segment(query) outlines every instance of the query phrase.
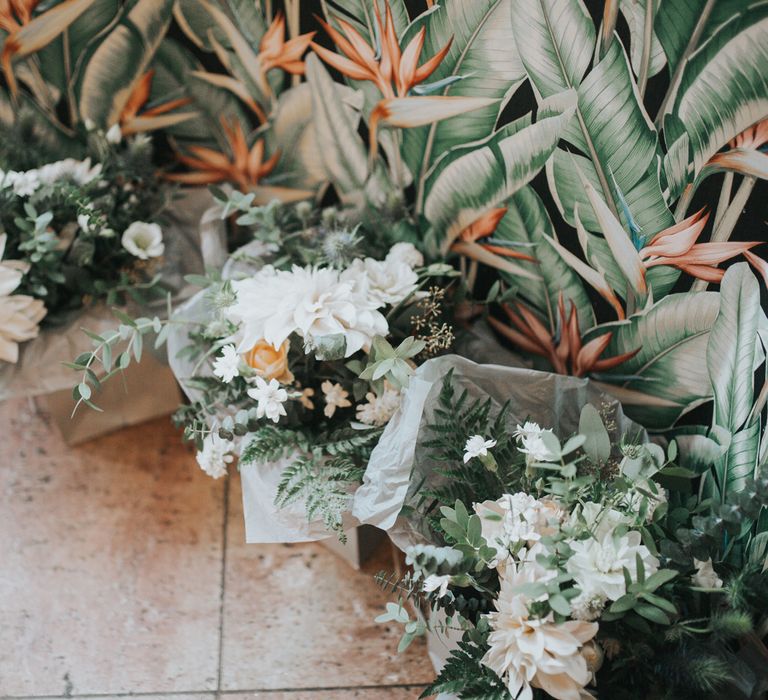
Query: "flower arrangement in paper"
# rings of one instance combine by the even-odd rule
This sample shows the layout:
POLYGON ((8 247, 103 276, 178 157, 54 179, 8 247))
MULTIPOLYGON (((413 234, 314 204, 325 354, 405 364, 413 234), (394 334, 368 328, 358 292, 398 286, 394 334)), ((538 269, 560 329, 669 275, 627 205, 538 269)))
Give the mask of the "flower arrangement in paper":
POLYGON ((21 169, 18 164, 30 162, 24 143, 6 140, 0 148, 0 227, 3 231, 3 268, 12 271, 12 285, 5 285, 0 304, 0 335, 3 339, 0 361, 14 362, 18 360, 19 344, 37 336, 40 322, 58 323, 70 312, 97 301, 124 303, 127 298, 143 300, 155 283, 157 263, 164 251, 162 228, 157 222, 169 198, 168 188, 159 183, 152 160, 152 145, 145 136, 130 137, 112 143, 101 130, 91 130, 87 136, 87 157, 82 160, 68 158, 21 169))
POLYGON ((715 500, 707 496, 707 472, 700 496, 693 490, 690 445, 680 436, 683 454, 674 440, 663 447, 628 434, 612 442, 605 422, 614 420, 589 403, 583 406, 577 434, 562 437, 531 420, 504 431, 509 402, 496 413, 488 399, 469 400, 457 391, 449 372, 418 448, 420 462, 439 464, 439 479, 425 481, 402 518, 409 520, 419 511, 428 524, 428 542, 405 549, 411 571, 403 577, 379 575, 380 584, 400 597, 378 620, 405 624, 401 650, 421 634, 459 638, 436 680, 421 697, 447 692, 462 698, 532 699, 537 697, 564 700, 606 697, 639 700, 650 697, 689 698, 746 697, 764 682, 764 671, 751 660, 749 649, 760 649, 766 597, 768 542, 759 515, 768 502, 768 476, 762 468, 748 478, 739 491, 715 500), (408 612, 411 605, 419 612, 414 620, 408 612))
MULTIPOLYGON (((192 401, 179 409, 175 420, 185 428, 185 436, 198 444, 198 464, 213 477, 224 476, 234 453, 238 453, 240 470, 258 469, 260 463, 288 459, 288 465, 274 495, 279 507, 302 501, 311 520, 320 517, 329 529, 341 530, 349 494, 362 475, 368 455, 400 404, 400 395, 419 360, 449 349, 454 337, 441 315, 450 312, 444 288, 436 285, 453 271, 441 265, 428 266, 414 244, 380 235, 374 239, 361 226, 349 226, 342 211, 330 209, 320 214, 304 204, 255 206, 253 195, 217 191, 225 218, 236 212, 239 225, 253 232, 252 242, 233 254, 222 275, 189 278, 205 288, 167 321, 122 317, 122 329, 93 342, 96 347, 82 367, 99 367, 114 373, 140 354, 144 335, 159 330, 158 345, 168 340, 172 367, 192 401), (112 364, 112 348, 127 339, 129 350, 112 364)), ((90 404, 90 395, 78 397, 90 404)))

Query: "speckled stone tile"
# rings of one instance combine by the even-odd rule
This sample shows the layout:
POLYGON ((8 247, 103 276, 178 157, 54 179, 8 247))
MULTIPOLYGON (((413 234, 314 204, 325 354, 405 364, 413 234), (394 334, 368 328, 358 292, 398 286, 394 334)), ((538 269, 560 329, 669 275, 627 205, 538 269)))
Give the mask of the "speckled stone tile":
POLYGON ((69 449, 28 400, 0 403, 0 599, 0 696, 181 692, 199 692, 217 689, 223 510, 223 484, 209 479, 199 469, 166 417, 69 449))
POLYGON ((374 618, 382 612, 388 597, 374 582, 373 576, 379 569, 391 569, 391 558, 387 547, 358 573, 342 563, 339 558, 318 544, 266 545, 245 544, 239 479, 233 478, 230 487, 223 631, 222 690, 328 688, 362 686, 424 684, 434 679, 424 644, 414 643, 406 653, 398 654, 396 649, 400 631, 395 626, 374 623, 374 618))

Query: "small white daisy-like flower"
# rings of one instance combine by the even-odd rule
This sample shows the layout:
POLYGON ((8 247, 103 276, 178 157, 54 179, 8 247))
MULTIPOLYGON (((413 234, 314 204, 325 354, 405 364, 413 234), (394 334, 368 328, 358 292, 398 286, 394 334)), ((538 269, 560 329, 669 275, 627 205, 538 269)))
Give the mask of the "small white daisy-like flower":
POLYGON ((348 398, 350 394, 338 383, 333 383, 326 379, 321 385, 325 400, 324 414, 328 419, 334 415, 337 408, 345 408, 352 405, 348 398))
POLYGON ((24 172, 10 172, 7 174, 16 195, 22 197, 32 196, 41 185, 39 175, 37 169, 24 172))
POLYGON ((555 457, 546 446, 542 437, 546 433, 552 433, 551 430, 541 428, 537 423, 528 421, 522 426, 518 425, 514 435, 521 442, 521 446, 518 448, 520 452, 529 455, 529 459, 533 461, 551 461, 555 457))
POLYGON ((256 386, 247 392, 250 397, 258 402, 257 407, 257 418, 265 417, 277 423, 281 416, 287 415, 283 404, 287 401, 288 397, 287 391, 280 387, 278 380, 272 379, 268 382, 259 376, 255 376, 255 382, 256 386))
POLYGON ((234 457, 231 453, 234 447, 232 442, 219 437, 218 433, 215 430, 205 437, 202 450, 197 453, 196 459, 201 469, 212 478, 217 479, 227 474, 227 466, 233 462, 234 457))
POLYGON ((225 383, 230 383, 235 377, 239 376, 240 357, 232 343, 221 347, 221 355, 214 360, 213 365, 213 374, 221 379, 225 383))
POLYGON ((163 255, 164 251, 164 246, 161 227, 156 224, 138 221, 131 224, 122 235, 121 242, 124 248, 133 255, 143 260, 163 255))
POLYGON ((82 213, 77 216, 77 222, 81 230, 87 233, 90 231, 90 217, 87 213, 82 213))
POLYGON ((422 588, 423 592, 432 592, 439 589, 439 597, 442 597, 446 595, 451 579, 451 575, 439 575, 431 574, 424 579, 422 588))
POLYGON ((488 450, 494 447, 497 443, 495 439, 486 440, 482 435, 474 435, 467 440, 465 446, 464 463, 468 462, 472 459, 478 457, 483 457, 488 455, 488 450))

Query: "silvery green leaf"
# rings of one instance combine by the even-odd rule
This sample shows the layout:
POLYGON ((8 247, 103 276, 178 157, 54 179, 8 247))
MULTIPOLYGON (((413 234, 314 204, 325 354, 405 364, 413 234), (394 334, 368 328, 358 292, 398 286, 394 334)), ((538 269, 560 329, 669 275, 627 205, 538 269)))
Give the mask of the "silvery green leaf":
POLYGON ((346 338, 344 334, 330 334, 332 335, 321 336, 314 339, 313 348, 315 358, 321 361, 333 361, 343 359, 345 355, 346 347, 346 338))
POLYGON ((600 464, 604 463, 609 459, 611 452, 611 445, 610 438, 600 415, 596 408, 590 404, 586 404, 583 408, 580 416, 579 425, 579 432, 586 437, 584 450, 588 457, 596 464, 600 464))

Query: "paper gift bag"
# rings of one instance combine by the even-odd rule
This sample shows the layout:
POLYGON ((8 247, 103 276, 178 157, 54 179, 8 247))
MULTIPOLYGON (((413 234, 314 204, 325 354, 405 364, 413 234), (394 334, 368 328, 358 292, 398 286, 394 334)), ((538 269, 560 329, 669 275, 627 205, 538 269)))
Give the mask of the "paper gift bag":
POLYGON ((182 399, 180 390, 171 370, 151 353, 146 353, 141 363, 132 363, 124 372, 124 383, 118 376, 103 385, 102 391, 92 398, 104 412, 98 412, 82 404, 73 416, 74 402, 71 389, 64 389, 36 397, 37 406, 49 415, 59 429, 67 444, 75 445, 112 431, 170 414, 178 407, 182 399))

